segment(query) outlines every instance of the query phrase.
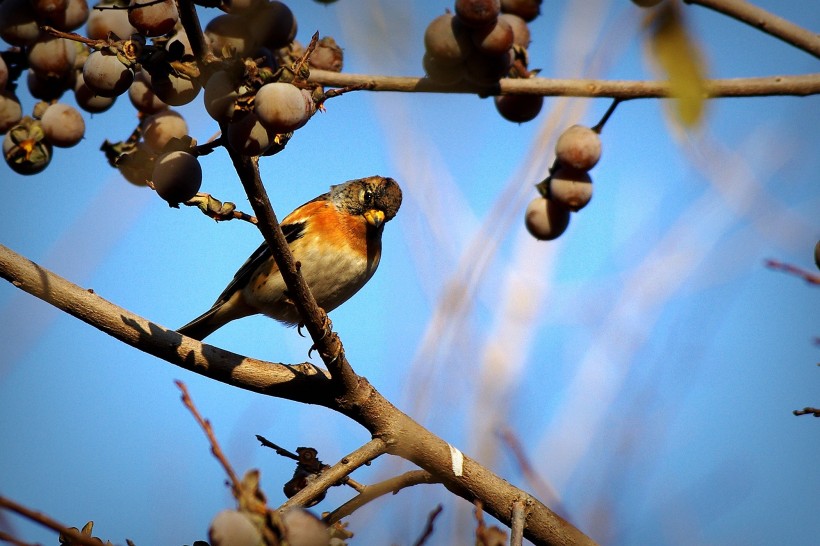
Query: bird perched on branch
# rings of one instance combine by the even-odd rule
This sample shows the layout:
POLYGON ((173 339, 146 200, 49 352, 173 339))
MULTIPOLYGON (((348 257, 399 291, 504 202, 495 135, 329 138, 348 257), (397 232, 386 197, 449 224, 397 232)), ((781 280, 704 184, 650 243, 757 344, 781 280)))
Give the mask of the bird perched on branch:
MULTIPOLYGON (((381 254, 381 237, 384 225, 396 215, 402 200, 401 190, 395 179, 373 176, 346 182, 332 187, 330 191, 300 206, 282 221, 281 226, 295 260, 301 264, 300 271, 318 304, 328 312, 345 302, 364 286, 377 269, 381 254)), ((288 325, 301 323, 299 312, 287 294, 284 282, 267 243, 263 243, 247 260, 209 310, 177 331, 200 341, 230 321, 255 314, 264 314, 288 325)))

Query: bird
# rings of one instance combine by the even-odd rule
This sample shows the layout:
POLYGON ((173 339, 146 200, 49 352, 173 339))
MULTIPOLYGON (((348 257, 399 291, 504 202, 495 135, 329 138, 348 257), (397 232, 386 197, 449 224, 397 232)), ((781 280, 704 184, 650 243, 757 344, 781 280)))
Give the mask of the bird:
MULTIPOLYGON (((380 176, 371 176, 331 186, 329 191, 300 206, 284 218, 280 225, 295 259, 300 265, 300 271, 320 307, 329 312, 346 302, 370 280, 379 265, 381 254, 381 239, 385 224, 395 217, 401 205, 402 193, 399 185, 394 179, 380 176)), ((228 322, 251 315, 264 314, 289 326, 301 324, 300 314, 287 293, 287 289, 267 243, 263 242, 240 268, 209 310, 176 331, 181 334, 201 341, 228 322)))

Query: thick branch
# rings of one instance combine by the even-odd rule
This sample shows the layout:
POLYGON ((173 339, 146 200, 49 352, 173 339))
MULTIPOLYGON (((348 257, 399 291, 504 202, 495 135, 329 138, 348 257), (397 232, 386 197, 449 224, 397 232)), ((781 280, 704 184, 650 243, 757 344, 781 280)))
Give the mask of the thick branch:
POLYGON ((807 52, 816 57, 820 58, 820 36, 800 26, 767 11, 744 0, 683 0, 688 4, 696 4, 711 9, 752 26, 795 47, 807 52))
POLYGON ((311 404, 320 404, 329 399, 330 383, 328 373, 308 363, 292 366, 267 362, 246 357, 208 345, 186 337, 117 306, 95 294, 92 290, 86 290, 47 270, 0 244, 0 275, 17 287, 70 314, 127 344, 188 370, 244 389, 311 404))
MULTIPOLYGON (((524 94, 550 96, 606 97, 624 100, 642 98, 665 98, 670 96, 670 85, 664 81, 612 80, 530 78, 525 79, 503 78, 495 86, 483 87, 465 83, 454 85, 444 85, 428 78, 340 73, 317 70, 311 70, 309 81, 326 86, 341 87, 353 85, 366 85, 365 89, 371 91, 419 92, 432 93, 456 93, 485 95, 506 94, 524 94)), ((782 75, 765 77, 706 80, 705 84, 710 98, 733 97, 751 97, 787 95, 802 96, 820 94, 820 73, 802 75, 782 75)))
POLYGON ((321 404, 348 416, 364 426, 387 447, 387 452, 404 458, 426 470, 455 494, 469 501, 480 500, 486 511, 507 525, 511 525, 511 508, 515 500, 523 501, 528 509, 524 536, 535 543, 556 545, 595 544, 592 540, 530 495, 508 483, 414 421, 391 404, 363 378, 358 378, 361 402, 350 405, 337 405, 329 377, 309 364, 290 366, 269 363, 237 355, 190 339, 129 312, 73 284, 0 245, 0 276, 20 288, 126 343, 183 368, 247 390, 307 403, 321 404))

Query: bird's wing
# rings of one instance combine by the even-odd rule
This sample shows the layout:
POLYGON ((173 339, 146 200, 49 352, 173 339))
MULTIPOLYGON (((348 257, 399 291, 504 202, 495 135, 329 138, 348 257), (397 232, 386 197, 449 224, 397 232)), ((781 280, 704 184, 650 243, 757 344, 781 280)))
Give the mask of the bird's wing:
MULTIPOLYGON (((212 308, 218 307, 225 302, 241 287, 247 286, 250 282, 252 276, 259 266, 272 256, 271 251, 267 243, 263 242, 250 256, 235 274, 231 281, 215 301, 212 308)), ((305 222, 292 222, 281 224, 281 228, 288 244, 292 244, 296 240, 302 237, 305 231, 305 222)), ((278 269, 274 264, 274 271, 278 269)))

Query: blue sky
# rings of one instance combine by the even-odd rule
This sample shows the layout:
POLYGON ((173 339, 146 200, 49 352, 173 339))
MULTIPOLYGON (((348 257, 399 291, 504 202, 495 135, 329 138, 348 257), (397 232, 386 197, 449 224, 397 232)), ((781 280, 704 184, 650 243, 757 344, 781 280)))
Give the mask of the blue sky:
MULTIPOLYGON (((791 416, 791 410, 820 403, 820 349, 811 341, 820 334, 819 291, 798 279, 765 269, 763 260, 771 257, 811 269, 811 251, 820 234, 819 98, 778 97, 711 101, 703 128, 684 135, 669 121, 663 102, 651 100, 623 103, 604 129, 602 159, 592 172, 596 194, 555 243, 536 242, 523 230, 523 210, 552 160, 551 149, 561 129, 574 123, 594 124, 609 104, 606 100, 547 99, 537 120, 520 126, 502 120, 489 101, 474 97, 361 92, 334 99, 276 156, 262 160, 262 174, 279 217, 341 181, 374 174, 395 177, 405 190, 403 208, 385 231, 383 263, 371 283, 331 316, 353 366, 402 409, 515 484, 533 490, 497 432, 508 429, 518 438, 547 489, 536 492, 591 536, 608 544, 813 544, 820 531, 815 509, 820 475, 812 461, 820 446, 816 419, 791 416)), ((0 493, 76 526, 95 520, 95 534, 116 543, 183 544, 205 538, 210 518, 233 503, 202 434, 181 403, 173 379, 183 379, 238 471, 259 467, 271 505, 279 504, 291 464, 256 445, 254 433, 287 447, 314 446, 325 462, 333 463, 369 439, 363 429, 330 411, 258 396, 196 376, 129 348, 5 283, 0 286, 0 493)), ((6 204, 0 223, 1 243, 115 303, 169 327, 178 327, 207 308, 261 238, 251 224, 213 222, 192 209, 173 210, 148 190, 124 182, 97 150, 103 139, 124 139, 135 122, 128 99, 120 99, 111 112, 87 117, 87 138, 73 150, 59 150, 43 175, 25 178, 0 169, 6 204)), ((643 52, 640 13, 630 2, 548 2, 533 27, 531 63, 549 77, 653 78, 643 52)), ((418 5, 342 0, 332 5, 293 3, 303 43, 317 29, 345 47, 345 72, 420 75, 423 29, 449 2, 418 5)), ((739 23, 694 6, 684 8, 715 78, 818 72, 817 60, 739 23)), ((413 543, 435 503, 445 502, 434 543, 469 543, 473 527, 469 505, 432 485, 380 501, 350 518, 360 544, 413 543)), ((251 357, 302 363, 311 342, 269 319, 255 317, 229 324, 208 341, 251 357)), ((251 211, 225 153, 203 157, 203 190, 251 211)), ((758 3, 816 32, 820 26, 820 11, 808 2, 758 3)), ((217 128, 197 104, 181 108, 196 139, 207 140, 217 128)), ((409 467, 384 458, 354 477, 372 483, 409 467)), ((14 528, 24 540, 57 543, 53 535, 13 517, 14 528)), ((352 494, 336 487, 316 510, 332 510, 352 494)))

